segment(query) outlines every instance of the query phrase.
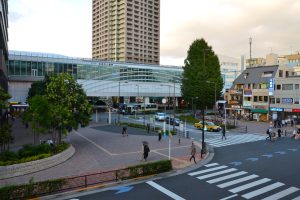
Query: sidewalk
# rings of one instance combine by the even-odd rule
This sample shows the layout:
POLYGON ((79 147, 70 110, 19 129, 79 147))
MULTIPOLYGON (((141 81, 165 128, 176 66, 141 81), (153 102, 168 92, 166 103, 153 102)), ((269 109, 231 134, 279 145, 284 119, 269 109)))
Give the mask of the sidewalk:
MULTIPOLYGON (((35 182, 50 179, 75 176, 86 174, 108 171, 115 169, 119 169, 134 165, 140 164, 145 162, 141 162, 142 152, 142 141, 148 141, 150 149, 149 158, 147 162, 151 162, 159 160, 168 159, 169 151, 169 137, 163 138, 160 143, 157 136, 153 134, 148 134, 143 130, 128 127, 129 136, 123 137, 121 133, 122 127, 101 125, 96 127, 94 123, 91 127, 81 128, 69 134, 67 138, 76 149, 76 153, 70 159, 63 163, 48 169, 34 173, 8 179, 0 180, 0 186, 11 184, 17 184, 28 183, 33 176, 35 182)), ((189 139, 181 138, 180 144, 178 144, 178 136, 171 137, 171 157, 174 170, 175 169, 181 169, 194 164, 195 163, 189 161, 191 146, 191 140, 189 139)), ((28 136, 29 129, 25 129, 22 124, 16 121, 16 126, 14 126, 16 141, 14 148, 19 148, 17 146, 34 140, 28 136), (19 135, 21 139, 19 140, 19 135)), ((196 142, 197 148, 197 161, 200 161, 200 151, 201 147, 196 142)))

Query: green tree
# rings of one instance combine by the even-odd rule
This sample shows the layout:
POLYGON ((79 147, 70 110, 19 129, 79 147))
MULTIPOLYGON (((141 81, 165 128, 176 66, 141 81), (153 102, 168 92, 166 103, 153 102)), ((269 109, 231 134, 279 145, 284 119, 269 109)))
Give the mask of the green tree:
POLYGON ((89 124, 90 119, 92 112, 92 107, 88 101, 87 97, 84 91, 81 86, 75 81, 73 77, 65 73, 63 73, 56 76, 50 77, 50 81, 46 86, 46 92, 45 96, 49 103, 51 107, 51 117, 49 120, 51 124, 52 129, 58 133, 58 143, 62 142, 61 141, 62 134, 66 134, 73 129, 77 129, 79 124, 85 126, 89 124))
POLYGON ((28 96, 27 99, 29 99, 35 96, 36 95, 45 95, 46 90, 46 86, 49 81, 50 81, 49 76, 46 75, 44 79, 45 80, 35 82, 31 84, 31 86, 28 92, 28 96))
POLYGON ((205 107, 212 107, 215 102, 215 83, 216 85, 216 95, 217 99, 219 99, 223 85, 223 80, 221 76, 219 60, 217 56, 212 49, 207 43, 204 39, 196 39, 191 45, 187 53, 187 57, 184 62, 185 64, 184 69, 181 89, 183 98, 189 102, 193 101, 197 108, 199 108, 204 111, 205 107))
POLYGON ((7 113, 6 108, 7 110, 8 106, 7 100, 11 98, 11 96, 7 93, 4 90, 0 85, 0 151, 4 151, 9 149, 9 145, 14 139, 11 133, 12 132, 11 127, 11 126, 8 122, 7 117, 7 113))
POLYGON ((51 110, 50 106, 51 106, 45 96, 37 95, 36 95, 29 99, 29 108, 24 112, 23 117, 23 122, 25 123, 29 123, 34 133, 34 144, 36 144, 39 140, 39 135, 40 133, 44 133, 51 128, 49 120, 52 116, 51 110))

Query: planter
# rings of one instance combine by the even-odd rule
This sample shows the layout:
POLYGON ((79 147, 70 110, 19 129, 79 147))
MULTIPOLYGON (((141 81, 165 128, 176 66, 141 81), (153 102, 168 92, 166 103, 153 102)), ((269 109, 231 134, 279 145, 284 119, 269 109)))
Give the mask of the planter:
POLYGON ((64 162, 73 156, 75 152, 75 148, 71 145, 69 148, 62 152, 53 156, 47 158, 34 161, 6 166, 0 166, 0 180, 3 179, 10 178, 23 175, 32 173, 46 169, 54 166, 64 162))

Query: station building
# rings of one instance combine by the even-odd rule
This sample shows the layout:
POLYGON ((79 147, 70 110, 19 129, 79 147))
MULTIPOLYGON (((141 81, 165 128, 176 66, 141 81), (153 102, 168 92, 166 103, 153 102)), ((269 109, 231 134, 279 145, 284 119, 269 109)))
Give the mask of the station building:
POLYGON ((9 59, 7 63, 9 83, 8 91, 12 95, 11 102, 23 102, 27 100, 28 91, 32 83, 36 81, 43 80, 45 75, 64 73, 68 73, 74 77, 83 88, 89 97, 99 97, 116 103, 120 98, 120 103, 140 102, 153 103, 160 103, 163 97, 171 101, 175 97, 179 103, 178 97, 181 97, 181 91, 180 87, 181 81, 181 75, 183 71, 182 67, 176 66, 166 66, 150 64, 142 64, 111 61, 102 61, 89 59, 75 58, 54 54, 36 53, 32 52, 14 51, 9 51, 9 59))

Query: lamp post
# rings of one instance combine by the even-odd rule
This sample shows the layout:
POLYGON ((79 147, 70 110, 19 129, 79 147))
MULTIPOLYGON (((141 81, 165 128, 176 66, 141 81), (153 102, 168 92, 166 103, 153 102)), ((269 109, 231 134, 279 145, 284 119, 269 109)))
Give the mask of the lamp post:
POLYGON ((118 109, 119 107, 118 112, 118 125, 120 122, 120 80, 118 83, 118 109))
MULTIPOLYGON (((137 102, 137 97, 140 97, 139 96, 139 86, 140 85, 136 84, 137 88, 137 96, 135 99, 136 104, 137 102)), ((135 105, 135 119, 136 117, 137 109, 137 105, 135 105)))
MULTIPOLYGON (((202 102, 202 112, 203 116, 202 121, 202 143, 201 154, 201 158, 203 158, 203 155, 205 152, 206 147, 204 139, 205 125, 205 113, 204 102, 202 102)), ((205 75, 205 51, 209 51, 211 49, 203 49, 203 75, 205 75)))
POLYGON ((214 84, 214 94, 215 98, 214 109, 215 123, 216 121, 216 82, 208 81, 206 81, 206 83, 210 83, 214 84))

